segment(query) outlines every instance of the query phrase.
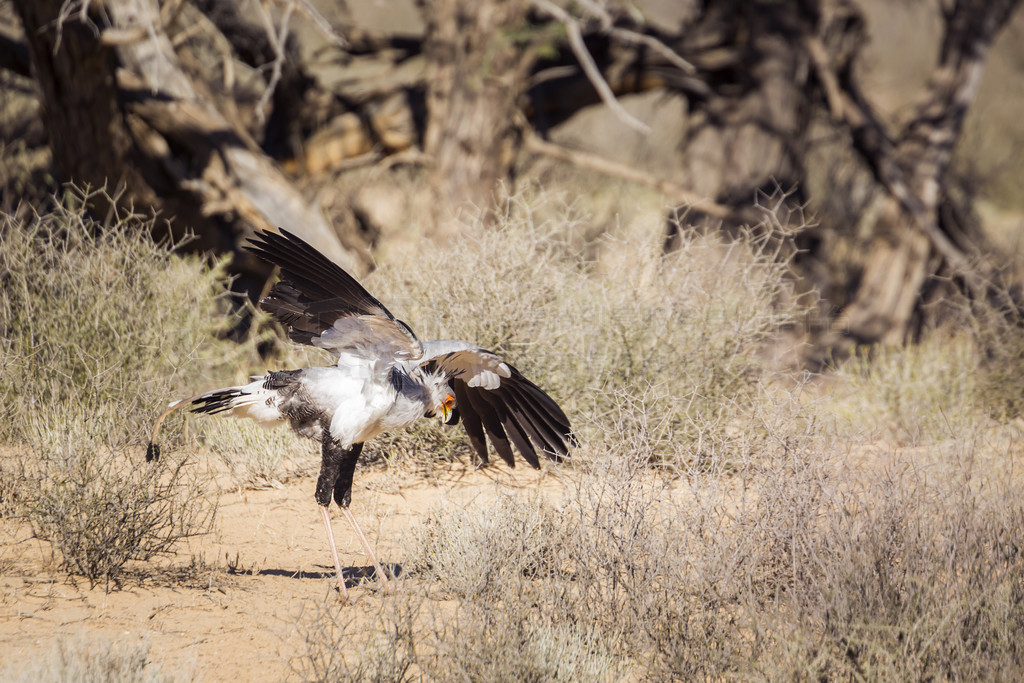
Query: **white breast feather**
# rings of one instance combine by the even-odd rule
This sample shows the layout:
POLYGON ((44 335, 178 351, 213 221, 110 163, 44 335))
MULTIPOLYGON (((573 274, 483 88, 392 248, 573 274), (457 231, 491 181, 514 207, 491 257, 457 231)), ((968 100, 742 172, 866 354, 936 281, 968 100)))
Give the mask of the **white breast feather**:
POLYGON ((383 431, 403 427, 422 416, 424 409, 397 410, 396 392, 390 381, 382 381, 375 367, 375 362, 353 353, 341 353, 337 367, 323 368, 308 379, 307 386, 312 398, 332 413, 330 432, 332 437, 345 447, 369 440, 383 431))

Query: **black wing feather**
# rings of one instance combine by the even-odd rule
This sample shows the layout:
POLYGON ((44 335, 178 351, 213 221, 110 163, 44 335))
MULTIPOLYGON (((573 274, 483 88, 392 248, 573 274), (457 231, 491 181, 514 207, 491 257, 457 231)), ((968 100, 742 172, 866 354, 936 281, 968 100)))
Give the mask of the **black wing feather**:
POLYGON ((515 367, 509 365, 511 377, 502 380, 500 386, 491 393, 501 397, 511 410, 515 411, 520 421, 531 420, 538 430, 543 430, 547 437, 540 440, 539 444, 551 457, 562 456, 568 454, 568 445, 577 445, 576 439, 572 432, 568 419, 556 402, 540 388, 521 374, 515 367))
POLYGON ((350 304, 355 314, 382 314, 391 319, 395 319, 382 303, 374 297, 343 269, 300 238, 284 229, 280 229, 280 233, 262 232, 251 240, 250 251, 279 267, 292 279, 300 282, 318 299, 336 297, 350 304))
POLYGON ((514 382, 509 383, 511 387, 530 399, 539 409, 543 409, 548 417, 566 433, 570 430, 568 418, 556 402, 546 393, 535 384, 526 378, 517 370, 511 367, 514 382))
POLYGON ((515 413, 516 418, 520 427, 525 433, 531 443, 531 447, 535 455, 536 449, 532 448, 534 444, 539 445, 545 451, 550 450, 548 445, 550 437, 546 432, 543 426, 538 423, 535 417, 529 409, 519 404, 518 400, 514 395, 510 395, 515 413))
MULTIPOLYGON (((497 452, 509 465, 515 467, 509 441, 532 467, 539 468, 538 449, 555 462, 560 461, 568 454, 569 447, 578 445, 566 416, 554 400, 512 366, 506 363, 511 376, 501 379, 497 388, 470 387, 464 377, 457 373, 452 374, 449 379, 461 417, 474 448, 483 461, 487 462, 485 433, 497 452)), ((423 367, 429 372, 437 371, 444 358, 427 361, 423 367)))
POLYGON ((532 444, 527 437, 516 412, 509 410, 509 406, 496 393, 484 390, 478 394, 490 405, 508 437, 531 466, 539 469, 539 462, 536 451, 532 444))
POLYGON ((280 233, 265 231, 253 237, 245 248, 260 258, 280 268, 281 280, 260 303, 262 307, 290 328, 289 335, 293 341, 310 344, 312 339, 327 330, 341 317, 356 315, 381 316, 395 321, 390 311, 364 288, 347 272, 296 235, 281 228, 280 233))
POLYGON ((550 457, 557 461, 569 453, 566 444, 575 445, 575 438, 567 424, 559 425, 554 422, 553 418, 547 416, 528 399, 524 399, 518 388, 511 385, 505 393, 506 400, 515 411, 521 422, 531 430, 531 438, 550 457))
POLYGON ((570 444, 574 445, 575 438, 572 434, 568 419, 554 400, 538 387, 521 375, 518 371, 513 369, 511 381, 503 382, 500 388, 503 392, 507 392, 523 410, 527 410, 545 426, 552 437, 557 443, 562 444, 567 440, 570 444))
POLYGON ((540 413, 523 405, 522 401, 509 386, 506 379, 501 387, 492 391, 480 388, 470 388, 469 392, 474 397, 474 405, 482 399, 489 404, 524 457, 533 467, 538 468, 539 464, 534 446, 539 447, 551 460, 560 461, 568 452, 567 442, 574 445, 575 439, 567 426, 563 429, 555 428, 542 418, 540 413), (530 442, 525 446, 518 443, 515 436, 528 437, 530 442), (509 425, 510 421, 520 431, 516 433, 509 425))
POLYGON ((453 389, 461 419, 471 443, 483 463, 487 463, 489 461, 484 430, 480 416, 470 408, 472 404, 467 394, 467 388, 464 382, 455 382, 453 389))
POLYGON ((467 412, 473 412, 479 417, 490 441, 498 454, 510 467, 515 468, 514 456, 502 423, 492 406, 477 392, 467 391, 466 395, 469 400, 469 410, 463 410, 462 415, 464 420, 467 412))

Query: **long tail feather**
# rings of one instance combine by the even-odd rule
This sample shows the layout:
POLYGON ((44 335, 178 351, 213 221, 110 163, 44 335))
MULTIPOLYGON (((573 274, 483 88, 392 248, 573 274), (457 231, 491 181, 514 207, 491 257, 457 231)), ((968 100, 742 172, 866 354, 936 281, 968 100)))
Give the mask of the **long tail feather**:
MULTIPOLYGON (((262 405, 268 391, 274 391, 264 386, 265 377, 255 377, 253 384, 217 389, 174 402, 161 414, 154 425, 150 441, 147 447, 146 461, 158 460, 160 456, 160 447, 158 442, 159 432, 163 422, 174 411, 185 406, 190 406, 193 413, 216 414, 239 409, 257 408, 257 404, 262 405)), ((258 415, 245 412, 241 416, 251 417, 260 421, 270 421, 277 417, 276 410, 267 406, 258 415)))
POLYGON ((146 461, 149 462, 160 459, 160 447, 158 441, 160 428, 168 415, 179 408, 200 398, 202 394, 174 402, 159 416, 154 425, 150 440, 147 446, 146 461))

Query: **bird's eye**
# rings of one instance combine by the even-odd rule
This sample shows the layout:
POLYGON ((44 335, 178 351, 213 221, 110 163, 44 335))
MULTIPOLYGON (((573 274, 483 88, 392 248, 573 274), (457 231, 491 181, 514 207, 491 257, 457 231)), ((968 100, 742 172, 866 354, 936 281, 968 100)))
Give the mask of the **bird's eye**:
POLYGON ((455 398, 452 394, 448 393, 445 397, 443 404, 445 407, 450 408, 455 405, 455 398))

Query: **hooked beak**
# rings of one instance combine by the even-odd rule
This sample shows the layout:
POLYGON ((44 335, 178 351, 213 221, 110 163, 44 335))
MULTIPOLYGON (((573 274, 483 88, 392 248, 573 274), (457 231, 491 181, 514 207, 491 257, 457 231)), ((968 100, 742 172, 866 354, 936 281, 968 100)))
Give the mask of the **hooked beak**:
POLYGON ((440 407, 440 411, 443 423, 448 424, 454 411, 455 399, 453 395, 449 393, 446 396, 440 407))

